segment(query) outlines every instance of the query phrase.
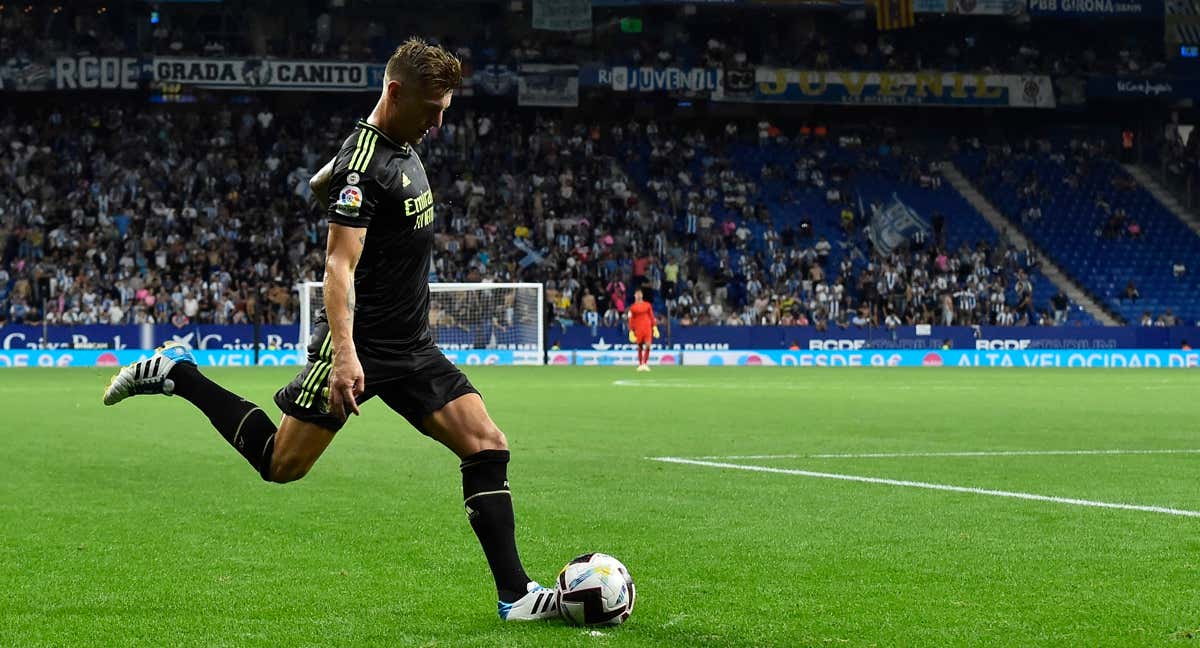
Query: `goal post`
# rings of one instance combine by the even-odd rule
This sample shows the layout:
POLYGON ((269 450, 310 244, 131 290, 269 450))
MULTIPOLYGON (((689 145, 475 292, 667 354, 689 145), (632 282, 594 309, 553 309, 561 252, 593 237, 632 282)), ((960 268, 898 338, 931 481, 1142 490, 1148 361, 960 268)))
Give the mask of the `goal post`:
MULTIPOLYGON (((544 333, 544 286, 539 283, 430 283, 430 328, 434 341, 451 360, 458 364, 543 364, 545 356, 544 333)), ((298 349, 301 354, 306 349, 314 321, 323 307, 322 282, 305 282, 299 285, 300 319, 298 349)))

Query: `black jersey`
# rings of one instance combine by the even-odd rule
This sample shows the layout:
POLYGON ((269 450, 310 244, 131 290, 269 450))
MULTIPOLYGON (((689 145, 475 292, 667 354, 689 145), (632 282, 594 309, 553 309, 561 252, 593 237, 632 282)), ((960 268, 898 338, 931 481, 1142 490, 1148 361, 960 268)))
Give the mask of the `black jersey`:
MULTIPOLYGON (((433 344, 428 327, 429 297, 428 279, 434 240, 431 224, 434 217, 433 195, 421 160, 409 145, 394 142, 377 127, 360 120, 353 134, 346 139, 335 160, 329 191, 329 220, 338 224, 367 230, 364 248, 354 274, 356 301, 353 336, 357 345, 375 351, 403 351, 433 344)), ((318 319, 326 319, 323 310, 318 319)))

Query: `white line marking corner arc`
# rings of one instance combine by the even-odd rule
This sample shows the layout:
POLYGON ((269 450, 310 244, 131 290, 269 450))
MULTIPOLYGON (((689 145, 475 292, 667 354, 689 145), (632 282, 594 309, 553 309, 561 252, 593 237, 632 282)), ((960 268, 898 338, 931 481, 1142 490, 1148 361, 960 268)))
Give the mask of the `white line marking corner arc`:
POLYGON ((911 452, 839 453, 824 453, 804 454, 798 453, 746 455, 715 455, 690 457, 696 459, 712 460, 716 459, 733 460, 790 459, 810 458, 815 459, 863 458, 950 457, 1008 457, 1031 456, 1107 456, 1130 455, 1175 455, 1200 454, 1200 449, 1101 449, 1099 450, 1027 450, 991 451, 911 452))

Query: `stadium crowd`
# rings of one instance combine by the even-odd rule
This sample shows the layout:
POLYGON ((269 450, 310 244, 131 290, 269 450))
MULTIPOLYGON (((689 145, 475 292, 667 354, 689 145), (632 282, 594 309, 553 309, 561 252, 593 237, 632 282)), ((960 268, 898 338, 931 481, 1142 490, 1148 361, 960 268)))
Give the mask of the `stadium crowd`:
MULTIPOLYGON (((1038 264, 1034 254, 985 241, 946 249, 943 217, 909 249, 883 256, 871 252, 866 224, 855 225, 847 196, 829 200, 828 210, 852 221, 842 230, 802 222, 774 229, 768 209, 755 201, 756 184, 720 153, 706 153, 701 144, 754 146, 759 137, 755 124, 731 124, 718 134, 662 131, 656 123, 569 124, 555 119, 463 111, 431 134, 421 148, 438 203, 437 250, 431 281, 545 281, 551 315, 562 324, 618 324, 635 289, 643 288, 681 324, 783 324, 833 326, 939 323, 1063 323, 1058 305, 1033 303, 1030 277, 1038 264), (638 161, 621 159, 628 143, 652 141, 653 170, 642 184, 626 171, 638 161), (710 170, 697 178, 684 162, 703 156, 710 170), (712 217, 716 202, 726 216, 712 217)), ((55 108, 37 125, 8 112, 0 123, 0 141, 8 150, 0 159, 0 306, 10 323, 185 323, 293 322, 297 315, 295 283, 320 279, 326 222, 311 202, 306 181, 353 127, 350 115, 304 111, 277 115, 265 107, 209 110, 132 109, 130 106, 55 108)), ((815 161, 805 174, 808 190, 834 191, 850 172, 815 161)), ((896 182, 939 183, 925 160, 906 154, 911 173, 896 182)))
POLYGON ((337 142, 299 134, 319 132, 310 114, 277 119, 268 111, 174 113, 118 107, 81 107, 53 109, 41 121, 19 120, 10 111, 0 123, 0 143, 7 149, 0 158, 0 293, 8 319, 15 323, 127 323, 248 322, 256 319, 284 323, 295 320, 297 309, 292 287, 298 280, 315 278, 322 265, 321 233, 315 220, 306 219, 306 179, 337 142))
POLYGON ((952 247, 947 238, 947 217, 934 212, 931 229, 917 232, 909 246, 883 254, 871 242, 870 214, 884 208, 877 202, 864 207, 856 189, 855 176, 879 172, 881 164, 897 163, 889 182, 923 191, 942 191, 942 179, 931 161, 902 147, 888 131, 849 131, 833 135, 824 128, 802 128, 792 139, 771 124, 761 121, 748 133, 741 133, 734 123, 715 134, 632 124, 629 130, 642 139, 640 150, 649 151, 645 187, 654 208, 678 215, 675 225, 711 275, 712 294, 694 283, 679 283, 667 296, 669 305, 677 307, 682 324, 857 326, 894 326, 920 324, 1064 324, 1068 306, 1059 295, 1053 303, 1034 305, 1033 289, 1039 259, 1032 250, 1018 250, 1004 242, 960 240, 952 247), (790 168, 782 167, 778 158, 764 157, 758 170, 748 161, 768 146, 783 146, 799 152, 790 168), (781 197, 768 203, 770 192, 761 183, 787 186, 781 197), (859 152, 854 164, 846 163, 849 151, 859 152))

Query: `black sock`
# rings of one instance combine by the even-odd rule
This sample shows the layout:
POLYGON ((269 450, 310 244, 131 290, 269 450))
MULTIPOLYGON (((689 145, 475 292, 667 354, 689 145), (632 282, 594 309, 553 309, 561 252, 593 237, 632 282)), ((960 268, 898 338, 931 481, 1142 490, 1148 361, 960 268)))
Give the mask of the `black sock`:
POLYGON ((523 568, 516 548, 514 513, 506 473, 510 453, 506 450, 485 450, 462 459, 461 468, 463 480, 464 503, 470 523, 481 544, 494 577, 499 599, 505 602, 513 602, 526 594, 526 586, 530 580, 523 568))
POLYGON ((195 366, 184 363, 177 363, 166 376, 174 382, 173 394, 188 400, 203 412, 217 430, 260 474, 264 480, 269 480, 271 459, 277 427, 265 413, 254 404, 221 387, 201 374, 195 366))

